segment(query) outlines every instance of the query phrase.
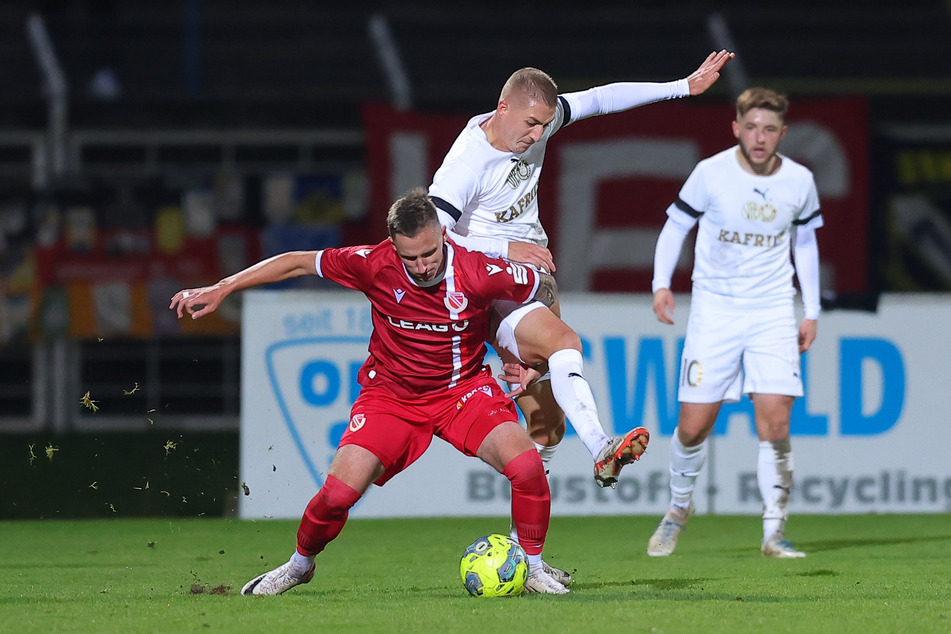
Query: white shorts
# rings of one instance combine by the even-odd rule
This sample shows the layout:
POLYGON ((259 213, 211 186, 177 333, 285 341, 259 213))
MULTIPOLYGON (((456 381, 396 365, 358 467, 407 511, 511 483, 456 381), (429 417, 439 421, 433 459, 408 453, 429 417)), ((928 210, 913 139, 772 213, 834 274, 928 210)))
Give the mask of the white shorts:
POLYGON ((518 351, 518 346, 515 336, 515 330, 521 319, 530 312, 538 308, 548 309, 543 303, 536 301, 526 304, 520 304, 510 301, 496 300, 491 304, 498 313, 501 319, 496 332, 496 341, 497 345, 510 353, 521 362, 522 360, 518 351))
POLYGON ((742 394, 762 393, 801 397, 803 393, 798 345, 798 329, 791 302, 788 307, 772 308, 764 310, 746 310, 695 304, 691 306, 679 377, 678 401, 694 403, 734 402, 739 400, 742 394))

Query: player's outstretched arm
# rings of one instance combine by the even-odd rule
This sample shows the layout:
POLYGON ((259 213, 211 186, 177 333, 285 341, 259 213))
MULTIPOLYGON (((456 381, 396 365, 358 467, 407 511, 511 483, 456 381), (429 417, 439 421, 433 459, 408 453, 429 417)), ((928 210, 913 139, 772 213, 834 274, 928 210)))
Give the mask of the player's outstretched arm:
POLYGON ((703 93, 708 89, 719 79, 721 70, 726 63, 735 57, 735 53, 724 50, 712 52, 704 61, 699 68, 687 77, 688 82, 690 89, 690 95, 694 96, 703 93))
MULTIPOLYGON (((452 226, 442 223, 447 230, 447 235, 457 244, 471 251, 478 251, 495 258, 502 258, 517 262, 528 264, 551 273, 555 272, 555 266, 551 252, 546 248, 531 242, 508 241, 504 238, 497 238, 466 236, 462 236, 452 231, 452 226)), ((445 216, 440 216, 441 222, 445 216)))
POLYGON ((210 286, 181 290, 172 296, 169 307, 181 319, 186 312, 195 320, 216 310, 227 296, 237 291, 260 285, 277 282, 296 277, 316 274, 315 262, 316 252, 290 252, 278 255, 255 264, 210 286))
POLYGON ((518 262, 529 264, 537 268, 550 273, 555 273, 555 264, 550 250, 535 243, 527 242, 511 241, 508 246, 508 254, 507 259, 518 262))

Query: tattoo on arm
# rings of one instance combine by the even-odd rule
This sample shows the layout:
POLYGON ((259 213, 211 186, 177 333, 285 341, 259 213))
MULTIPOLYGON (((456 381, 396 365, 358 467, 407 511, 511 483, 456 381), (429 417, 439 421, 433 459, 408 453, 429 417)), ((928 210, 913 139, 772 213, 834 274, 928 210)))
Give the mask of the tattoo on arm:
POLYGON ((540 282, 536 293, 534 299, 541 302, 550 308, 554 305, 557 300, 557 285, 553 277, 546 273, 539 273, 540 277, 540 282))

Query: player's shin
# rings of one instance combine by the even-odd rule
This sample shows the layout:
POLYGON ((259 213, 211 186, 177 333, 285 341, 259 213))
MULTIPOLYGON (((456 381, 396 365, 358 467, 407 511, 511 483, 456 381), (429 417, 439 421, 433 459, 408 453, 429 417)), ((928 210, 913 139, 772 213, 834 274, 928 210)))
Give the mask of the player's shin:
POLYGON ((777 533, 783 535, 788 515, 787 506, 791 491, 794 463, 790 440, 787 438, 779 441, 760 441, 759 446, 757 468, 758 485, 763 502, 763 522, 764 540, 777 533))
POLYGON ((593 459, 597 459, 600 452, 610 441, 599 420, 597 408, 590 386, 583 375, 583 359, 580 351, 567 347, 554 353, 548 359, 552 393, 581 440, 589 451, 593 459))
MULTIPOLYGON (((557 449, 558 445, 547 446, 534 442, 533 444, 541 459, 544 472, 547 478, 550 473, 549 465, 557 449)), ((514 519, 510 524, 510 538, 517 543, 519 543, 519 539, 514 519)))
POLYGON ((704 442, 692 447, 683 446, 676 432, 671 437, 671 455, 669 467, 670 477, 671 500, 672 504, 683 508, 687 508, 691 500, 697 478, 705 462, 706 452, 706 443, 704 442))
POLYGON ((332 475, 328 475, 324 484, 308 504, 300 523, 297 538, 297 552, 306 557, 312 558, 322 551, 328 543, 337 537, 346 523, 350 510, 361 497, 360 493, 332 475))
POLYGON ((530 450, 520 454, 506 464, 502 472, 510 480, 512 491, 511 512, 521 546, 530 557, 537 555, 539 560, 542 552, 549 525, 550 513, 550 492, 542 463, 536 451, 530 450))

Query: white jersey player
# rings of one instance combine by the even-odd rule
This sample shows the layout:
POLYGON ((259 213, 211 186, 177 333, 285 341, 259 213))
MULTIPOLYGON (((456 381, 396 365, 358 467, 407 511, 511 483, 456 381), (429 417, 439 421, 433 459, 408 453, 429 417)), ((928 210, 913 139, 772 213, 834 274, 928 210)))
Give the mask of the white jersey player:
POLYGON ((762 553, 775 558, 805 557, 784 538, 793 465, 789 434, 790 415, 794 399, 804 394, 800 373, 800 353, 808 349, 815 338, 819 310, 819 261, 815 230, 824 225, 813 175, 808 169, 776 151, 786 131, 787 98, 762 88, 751 88, 739 96, 733 130, 739 144, 700 162, 682 187, 677 201, 667 209, 668 219, 657 240, 653 284, 655 313, 660 321, 671 324, 674 303, 669 284, 685 237, 697 225, 691 304, 681 366, 678 398, 681 403, 677 429, 671 440, 671 507, 648 543, 649 556, 671 555, 683 526, 693 512, 692 491, 705 459, 705 440, 724 401, 737 401, 744 392, 752 399, 759 444, 757 476, 764 507, 762 553), (802 292, 804 318, 797 329, 794 312, 793 261, 802 292))
MULTIPOLYGON (((720 68, 735 55, 726 51, 711 53, 694 73, 683 79, 666 83, 622 82, 559 95, 552 77, 535 68, 523 68, 512 75, 503 87, 496 110, 473 117, 453 144, 435 175, 429 193, 452 239, 466 248, 528 264, 549 272, 555 272, 554 260, 547 248, 548 237, 539 220, 537 193, 547 144, 552 135, 568 124, 588 117, 622 111, 653 102, 699 94, 708 89, 719 77, 720 68)), ((579 358, 549 360, 548 367, 554 385, 542 380, 520 395, 518 402, 546 465, 565 432, 564 411, 596 462, 595 478, 600 486, 615 485, 620 467, 630 460, 640 435, 647 442, 646 430, 639 428, 615 440, 605 435, 590 391, 576 388, 573 375, 581 376, 583 361, 579 358)), ((543 317, 522 311, 510 314, 511 306, 497 306, 501 320, 494 345, 504 361, 521 360, 519 350, 547 337, 549 333, 535 321, 543 317)), ((551 309, 559 314, 557 301, 551 309)))
MULTIPOLYGON (((527 67, 515 72, 504 84, 495 110, 472 118, 451 147, 428 190, 451 237, 461 246, 555 272, 554 260, 547 248, 548 237, 539 220, 537 193, 547 144, 554 133, 572 122, 592 116, 622 111, 652 102, 702 93, 718 79, 720 69, 734 54, 724 51, 711 53, 695 72, 683 80, 666 83, 617 83, 559 96, 552 77, 537 69, 527 67)), ((621 467, 642 455, 650 436, 641 426, 613 439, 607 435, 600 422, 593 396, 584 377, 581 352, 552 355, 547 362, 549 381, 540 381, 521 392, 517 402, 527 422, 528 430, 547 467, 566 430, 565 414, 593 457, 595 481, 601 486, 615 486, 621 467)), ((493 345, 507 367, 505 378, 528 386, 521 351, 533 348, 552 349, 554 335, 545 325, 547 310, 532 310, 496 303, 500 324, 493 331, 493 345)), ((572 581, 567 572, 548 568, 565 586, 572 581)), ((560 316, 557 297, 550 310, 560 316)))

